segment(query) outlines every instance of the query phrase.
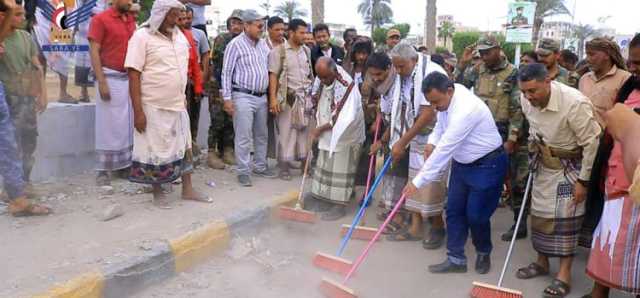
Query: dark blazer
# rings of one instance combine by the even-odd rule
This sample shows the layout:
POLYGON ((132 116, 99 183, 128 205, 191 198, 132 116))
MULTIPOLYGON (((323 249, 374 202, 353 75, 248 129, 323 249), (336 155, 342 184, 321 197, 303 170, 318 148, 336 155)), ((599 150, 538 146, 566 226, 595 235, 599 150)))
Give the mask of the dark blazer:
MULTIPOLYGON (((331 57, 336 63, 337 64, 341 66, 344 58, 344 53, 343 49, 334 45, 332 45, 332 53, 331 57)), ((319 46, 316 46, 311 49, 311 61, 313 66, 314 76, 315 74, 315 66, 316 62, 320 57, 324 56, 319 46)))

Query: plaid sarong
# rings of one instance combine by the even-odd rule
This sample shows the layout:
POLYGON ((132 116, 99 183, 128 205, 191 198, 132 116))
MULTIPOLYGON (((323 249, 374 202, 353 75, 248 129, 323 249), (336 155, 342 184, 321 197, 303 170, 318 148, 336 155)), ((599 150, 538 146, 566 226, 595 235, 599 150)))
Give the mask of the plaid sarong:
MULTIPOLYGON (((409 165, 409 152, 407 151, 403 158, 397 163, 392 163, 391 167, 387 171, 382 180, 381 190, 382 200, 384 203, 386 209, 391 210, 395 205, 408 181, 409 165)), ((385 154, 385 159, 388 158, 389 154, 385 154)))
POLYGON ((532 234, 531 239, 534 249, 539 253, 548 257, 569 257, 575 254, 578 243, 578 238, 584 216, 580 216, 567 218, 543 218, 531 215, 532 225, 532 234))
POLYGON ((332 156, 326 150, 319 150, 315 168, 313 172, 313 179, 311 187, 311 194, 316 198, 329 201, 340 204, 347 204, 350 200, 353 194, 355 182, 357 167, 360 156, 361 144, 356 144, 350 146, 339 152, 334 152, 332 156))

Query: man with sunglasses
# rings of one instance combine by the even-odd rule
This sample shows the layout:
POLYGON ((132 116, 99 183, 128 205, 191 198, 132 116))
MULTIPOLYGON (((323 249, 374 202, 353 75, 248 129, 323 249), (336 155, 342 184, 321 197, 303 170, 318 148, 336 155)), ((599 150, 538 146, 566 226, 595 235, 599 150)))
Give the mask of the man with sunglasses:
POLYGON ((248 187, 252 185, 250 177, 251 169, 251 143, 253 143, 254 153, 253 157, 254 163, 253 174, 267 178, 274 178, 278 175, 267 167, 267 142, 268 138, 267 117, 268 113, 267 94, 269 80, 268 73, 268 63, 269 47, 262 37, 265 29, 265 16, 261 16, 254 10, 249 9, 242 12, 242 20, 244 24, 244 32, 230 42, 225 50, 222 73, 222 96, 224 100, 224 110, 233 117, 235 136, 234 144, 238 178, 240 185, 248 187))
MULTIPOLYGON (((527 165, 528 161, 525 124, 520 104, 520 92, 517 82, 517 68, 504 57, 499 43, 494 36, 487 35, 480 38, 475 46, 466 48, 459 62, 455 72, 456 82, 464 85, 468 88, 473 88, 474 93, 486 103, 491 111, 503 141, 505 149, 510 157, 509 179, 505 182, 511 183, 510 200, 514 216, 514 223, 519 211, 524 192, 527 175, 527 165), (482 62, 474 66, 470 66, 476 49, 480 55, 482 62)), ((526 222, 518 227, 517 234, 517 239, 525 238, 527 234, 526 222)), ((514 231, 515 224, 511 229, 502 235, 502 240, 509 241, 514 231)))

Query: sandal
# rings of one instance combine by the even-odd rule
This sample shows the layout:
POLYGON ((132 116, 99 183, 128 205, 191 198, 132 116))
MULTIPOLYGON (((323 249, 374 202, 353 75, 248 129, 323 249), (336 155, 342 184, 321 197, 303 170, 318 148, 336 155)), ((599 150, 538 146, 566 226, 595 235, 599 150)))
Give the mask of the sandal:
POLYGON ((529 279, 540 276, 544 276, 549 274, 549 270, 541 266, 538 263, 534 262, 525 267, 521 268, 517 270, 516 275, 517 279, 529 279))
POLYGON ((543 292, 543 297, 546 298, 561 298, 565 297, 570 293, 571 289, 570 285, 558 279, 554 279, 551 283, 543 292))
POLYGON ((380 221, 385 221, 388 216, 390 212, 389 210, 381 210, 376 216, 376 218, 380 221))
POLYGON ((11 215, 15 217, 40 216, 45 216, 51 214, 51 208, 41 205, 29 202, 26 198, 20 198, 15 200, 9 204, 8 210, 11 215))
POLYGON ((394 234, 390 234, 386 237, 388 241, 398 242, 411 241, 420 241, 424 239, 421 237, 412 235, 407 229, 404 229, 404 231, 394 234))
POLYGON ((77 104, 79 103, 78 99, 75 99, 74 97, 70 95, 65 95, 67 96, 64 96, 57 101, 60 103, 73 104, 77 104))
POLYGON ((382 232, 383 235, 389 235, 396 234, 400 233, 405 230, 405 227, 395 222, 392 221, 388 223, 388 224, 382 232))

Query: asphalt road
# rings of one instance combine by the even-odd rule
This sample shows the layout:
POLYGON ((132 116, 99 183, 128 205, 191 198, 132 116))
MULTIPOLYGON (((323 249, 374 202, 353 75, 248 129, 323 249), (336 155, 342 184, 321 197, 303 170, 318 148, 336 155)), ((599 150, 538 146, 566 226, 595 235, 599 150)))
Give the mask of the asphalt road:
MULTIPOLYGON (((313 225, 276 221, 250 234, 238 235, 225 255, 213 259, 189 272, 182 274, 171 280, 140 293, 136 297, 243 297, 277 298, 284 297, 322 297, 317 289, 322 277, 341 280, 339 275, 314 268, 310 261, 317 251, 335 254, 340 242, 338 234, 340 224, 352 221, 352 215, 339 222, 321 222, 313 225)), ((471 266, 466 274, 433 275, 427 272, 426 266, 442 261, 445 256, 445 248, 434 251, 425 251, 418 242, 391 242, 384 240, 374 246, 365 262, 346 286, 355 290, 360 297, 374 298, 401 297, 468 297, 473 280, 496 284, 509 245, 499 239, 499 234, 511 224, 511 213, 506 209, 499 209, 493 218, 494 252, 492 256, 493 267, 488 275, 477 275, 471 266)), ((527 238, 517 242, 513 259, 504 286, 523 291, 525 297, 541 297, 542 290, 552 281, 549 276, 526 281, 516 279, 514 275, 516 268, 530 263, 536 256, 527 238)), ((573 269, 573 289, 569 297, 581 297, 590 290, 591 281, 584 273, 588 250, 581 250, 576 258, 573 269)), ((344 254, 345 259, 355 260, 366 244, 358 240, 352 240, 344 254)), ((475 258, 473 247, 468 240, 467 253, 472 265, 475 258)), ((369 226, 381 224, 373 218, 373 208, 366 219, 369 226)), ((552 272, 556 272, 558 264, 556 259, 552 264, 552 272)), ((631 297, 620 293, 614 293, 611 297, 631 297)))

